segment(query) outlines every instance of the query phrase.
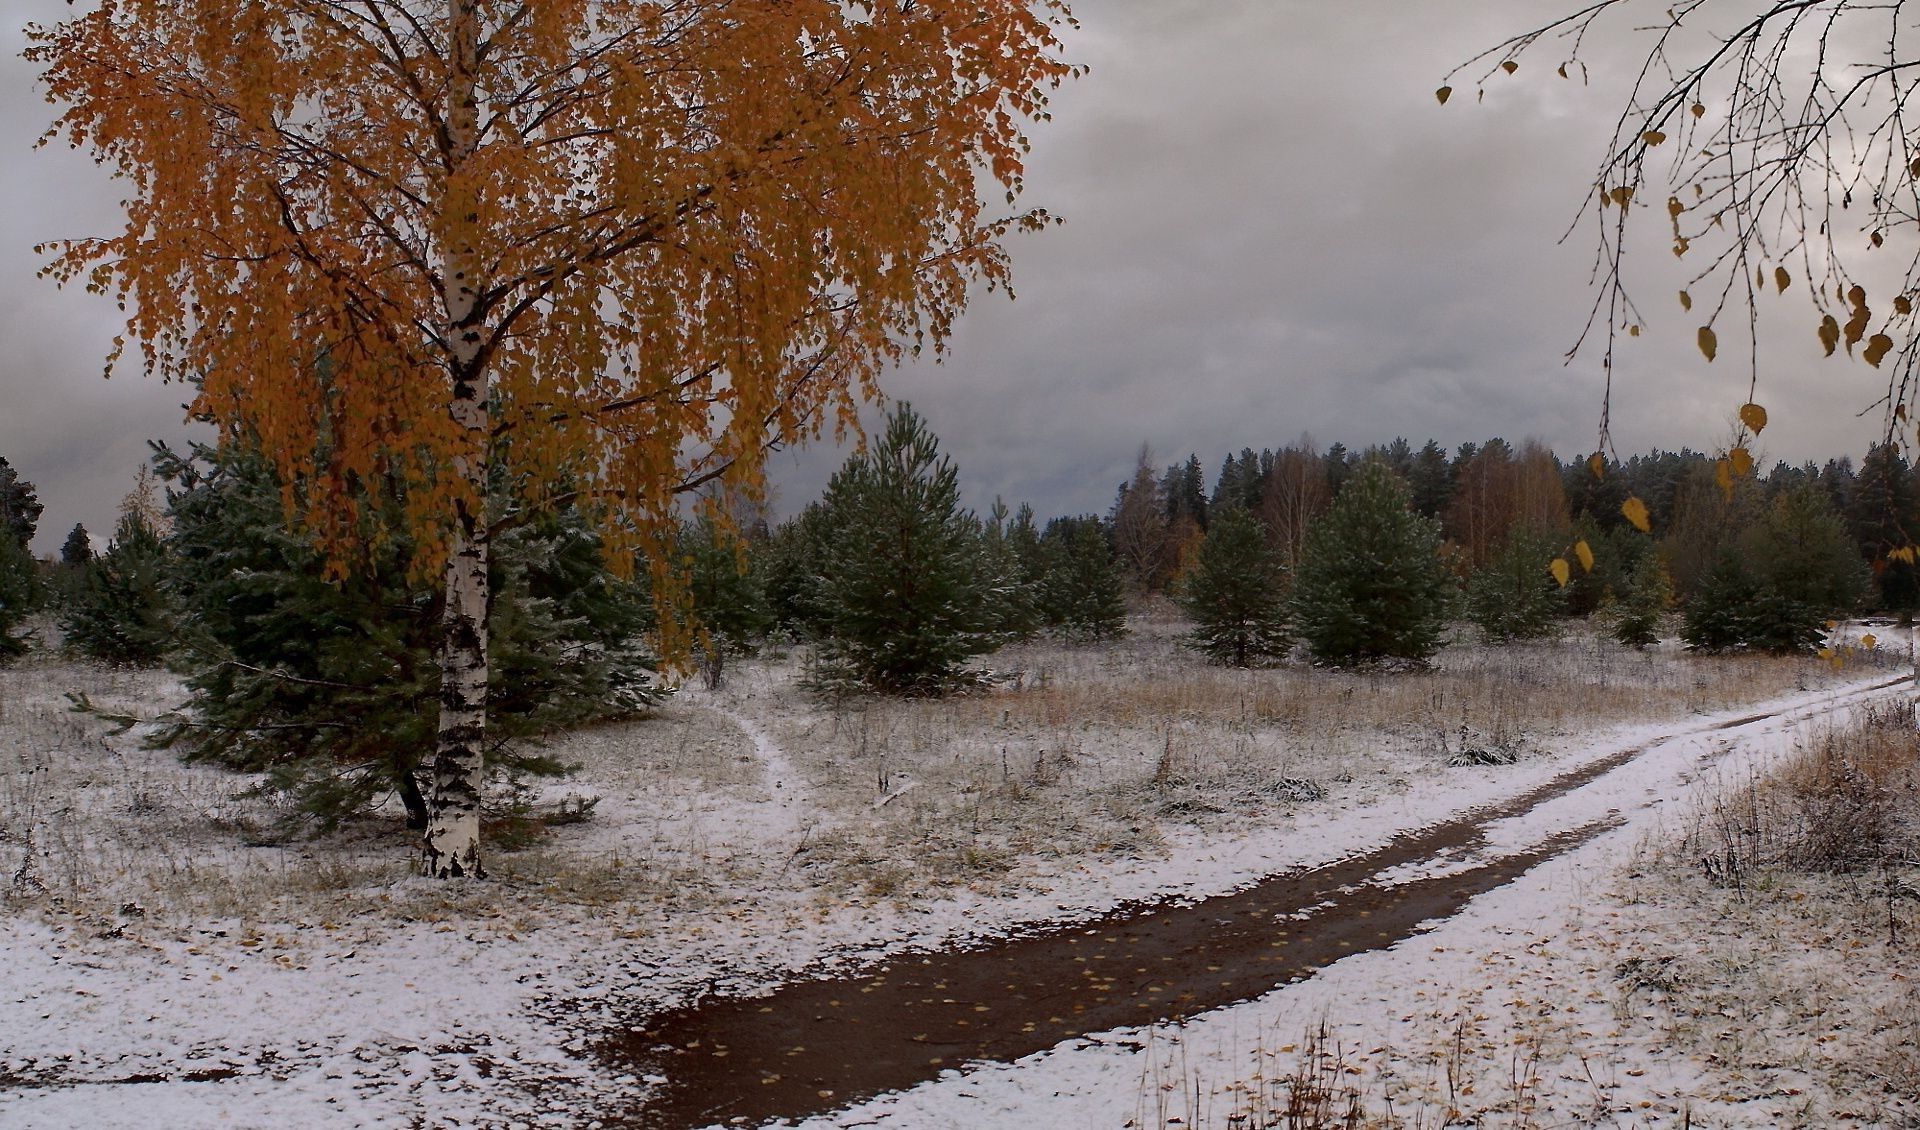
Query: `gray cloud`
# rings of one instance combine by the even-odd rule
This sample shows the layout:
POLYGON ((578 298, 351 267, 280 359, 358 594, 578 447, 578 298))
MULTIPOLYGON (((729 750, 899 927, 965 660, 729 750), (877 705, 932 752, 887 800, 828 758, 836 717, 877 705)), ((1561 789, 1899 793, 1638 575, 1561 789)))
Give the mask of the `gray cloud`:
MULTIPOLYGON (((960 465, 972 502, 1030 500, 1042 514, 1105 510, 1143 441, 1164 460, 1281 444, 1309 430, 1321 443, 1538 436, 1567 456, 1592 449, 1602 384, 1597 355, 1561 364, 1585 317, 1591 244, 1580 235, 1560 246, 1619 100, 1617 87, 1561 82, 1536 65, 1441 108, 1431 92, 1453 63, 1542 17, 1537 2, 1455 0, 1083 0, 1070 51, 1094 70, 1058 94, 1054 122, 1037 126, 1027 202, 1065 216, 1065 226, 1014 242, 1018 301, 981 294, 959 330, 949 362, 908 364, 884 383, 926 414, 960 465)), ((43 551, 76 519, 105 530, 148 437, 178 435, 181 394, 127 374, 103 383, 97 373, 116 322, 110 305, 33 280, 32 241, 113 227, 115 194, 96 169, 67 153, 23 153, 49 116, 9 30, 0 71, 0 179, 8 206, 0 217, 1 451, 38 485, 48 508, 43 551)), ((1716 443, 1747 388, 1727 358, 1709 370, 1694 351, 1692 325, 1663 297, 1648 299, 1649 334, 1626 345, 1619 363, 1614 435, 1623 450, 1716 443)), ((1875 430, 1844 409, 1873 401, 1879 378, 1862 368, 1820 363, 1793 309, 1768 350, 1762 385, 1778 423, 1766 435, 1773 455, 1797 460, 1861 449, 1875 430)), ((823 448, 775 459, 785 510, 815 493, 842 453, 823 448)), ((1668 296, 1680 285, 1655 245, 1637 282, 1647 295, 1668 296)), ((31 16, 58 18, 67 8, 56 0, 15 0, 31 16)))

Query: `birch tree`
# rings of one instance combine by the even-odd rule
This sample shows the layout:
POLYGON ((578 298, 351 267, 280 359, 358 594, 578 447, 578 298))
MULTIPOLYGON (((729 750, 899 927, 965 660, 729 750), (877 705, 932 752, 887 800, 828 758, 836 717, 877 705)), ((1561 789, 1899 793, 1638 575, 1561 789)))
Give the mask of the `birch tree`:
MULTIPOLYGON (((666 543, 678 494, 718 479, 757 483, 764 449, 846 424, 886 363, 944 344, 974 282, 1007 283, 1003 236, 1045 224, 1045 214, 988 211, 982 184, 1020 193, 1027 122, 1044 114, 1049 90, 1071 74, 1058 38, 1072 18, 1060 0, 116 0, 28 34, 51 101, 64 107, 49 137, 88 147, 128 186, 124 232, 49 245, 51 275, 117 296, 145 367, 164 378, 200 381, 192 410, 230 434, 257 435, 286 485, 284 503, 345 572, 353 564, 369 482, 403 482, 408 533, 445 589, 441 704, 424 869, 439 877, 480 876, 479 817, 488 661, 488 578, 490 473, 505 471, 518 498, 587 505, 622 560, 666 543)), ((677 588, 656 551, 655 580, 667 601, 677 588)), ((666 618, 663 647, 683 650, 685 636, 666 618)))

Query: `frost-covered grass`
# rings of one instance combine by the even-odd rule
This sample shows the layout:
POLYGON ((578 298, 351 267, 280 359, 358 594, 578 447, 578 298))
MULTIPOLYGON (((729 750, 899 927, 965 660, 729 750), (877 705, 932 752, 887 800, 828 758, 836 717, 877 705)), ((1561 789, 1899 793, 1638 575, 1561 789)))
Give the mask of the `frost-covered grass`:
MULTIPOLYGON (((1126 641, 1096 647, 1026 644, 991 658, 999 681, 980 693, 939 701, 817 701, 801 691, 796 653, 744 662, 721 691, 686 691, 656 717, 559 736, 552 751, 581 768, 495 821, 490 883, 443 885, 416 879, 396 804, 319 839, 286 838, 273 802, 248 793, 252 779, 179 762, 66 707, 69 691, 145 716, 171 706, 177 681, 35 655, 0 672, 0 999, 15 1019, 0 1028, 1 1122, 107 1125, 157 1102, 181 1124, 290 1125, 345 1120, 370 1125, 505 1123, 547 1110, 557 1092, 615 1097, 643 1087, 583 1055, 597 1032, 642 1010, 875 959, 878 953, 1003 934, 1037 921, 1094 915, 1126 899, 1205 896, 1273 871, 1365 848, 1404 827, 1548 778, 1565 763, 1659 725, 1881 675, 1868 655, 1842 670, 1800 660, 1695 659, 1667 649, 1635 654, 1583 635, 1512 649, 1451 648, 1432 672, 1387 674, 1213 669, 1176 643, 1173 618, 1149 614, 1126 641), (1449 766, 1464 748, 1518 752, 1513 766, 1449 766), (595 800, 585 821, 549 825, 541 817, 583 797, 595 800)), ((1276 1056, 1305 1030, 1291 1020, 1268 1029, 1276 1056)), ((1438 1018, 1426 1025, 1439 1049, 1458 1027, 1438 1018)), ((1208 1060, 1214 1078, 1246 1078, 1208 1060)))
POLYGON ((1178 1035, 1144 1058, 1132 1124, 1232 1128, 1649 1126, 1893 1128, 1920 1125, 1920 985, 1911 958, 1920 942, 1920 740, 1910 702, 1893 697, 1739 757, 1698 779, 1679 819, 1626 846, 1626 864, 1580 878, 1577 865, 1549 865, 1574 877, 1574 906, 1528 921, 1510 893, 1438 930, 1427 954, 1400 964, 1430 970, 1394 1002, 1398 1016, 1382 1018, 1373 1000, 1348 1002, 1335 989, 1317 999, 1318 1015, 1270 1011, 1230 1055, 1200 1054, 1178 1035))

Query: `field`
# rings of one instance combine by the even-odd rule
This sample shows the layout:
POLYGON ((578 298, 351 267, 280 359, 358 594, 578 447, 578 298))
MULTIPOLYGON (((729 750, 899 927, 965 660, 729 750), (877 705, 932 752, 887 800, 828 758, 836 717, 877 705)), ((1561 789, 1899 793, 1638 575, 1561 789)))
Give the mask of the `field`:
POLYGON ((1303 1081, 1338 1057, 1327 1101, 1379 1125, 1444 1125, 1450 1112, 1486 1125, 1554 1125, 1601 1112, 1620 1125, 1772 1125, 1797 1110, 1812 1124, 1896 1125, 1913 1111, 1886 1096, 1912 1093, 1913 986, 1899 971, 1916 923, 1912 859, 1834 883, 1752 836, 1731 840, 1737 883, 1700 865, 1756 817, 1729 813, 1725 796, 1760 798, 1767 765, 1817 743, 1835 697, 1898 675, 1905 657, 1848 649, 1846 664, 1630 651, 1587 635, 1500 649, 1453 646, 1430 672, 1231 671, 1208 667, 1178 645, 1174 617, 1141 615, 1126 641, 1095 647, 1029 644, 993 656, 992 688, 951 700, 818 702, 800 690, 798 650, 747 661, 721 690, 686 689, 655 718, 563 735, 552 750, 579 770, 564 782, 499 794, 488 883, 444 886, 415 878, 397 811, 374 813, 322 839, 290 835, 284 812, 233 774, 181 764, 66 708, 66 693, 151 716, 179 693, 171 678, 30 656, 0 680, 0 864, 11 881, 0 922, 0 998, 20 1020, 0 1035, 0 1124, 81 1126, 164 1112, 162 1124, 585 1125, 637 1107, 656 1083, 594 1053, 607 1032, 663 1008, 873 964, 881 955, 978 943, 1148 900, 1203 899, 1276 872, 1342 858, 1466 808, 1520 793, 1601 755, 1773 704, 1779 721, 1635 770, 1632 792, 1660 787, 1663 812, 1604 799, 1622 825, 1393 948, 1354 956, 1281 993, 1195 1021, 939 1081, 871 1106, 893 1125, 1243 1125, 1315 1090, 1303 1081), (1743 1097, 1763 1075, 1770 1099, 1743 1097))

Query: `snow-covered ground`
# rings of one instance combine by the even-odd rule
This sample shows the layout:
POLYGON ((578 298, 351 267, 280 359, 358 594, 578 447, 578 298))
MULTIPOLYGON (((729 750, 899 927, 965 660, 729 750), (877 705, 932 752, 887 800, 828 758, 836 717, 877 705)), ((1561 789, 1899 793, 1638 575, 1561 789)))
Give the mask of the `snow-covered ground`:
MULTIPOLYGON (((1622 825, 1391 949, 1353 956, 1288 989, 1166 1030, 1117 1034, 939 1080, 820 1121, 910 1126, 1226 1125, 1236 1093, 1296 1069, 1305 1031, 1325 1020, 1370 1115, 1437 1127, 1449 1108, 1507 1124, 1790 1125, 1821 1084, 1791 1058, 1751 1079, 1672 1035, 1673 1011, 1628 974, 1716 953, 1694 935, 1698 900, 1672 906, 1652 846, 1691 810, 1692 793, 1751 759, 1776 757, 1801 733, 1890 678, 1891 668, 1633 655, 1589 640, 1449 658, 1438 676, 1227 673, 1200 668, 1147 626, 1134 643, 1098 650, 1032 648, 1005 654, 1002 690, 954 702, 824 708, 796 692, 791 660, 748 664, 730 689, 686 694, 656 720, 571 734, 555 748, 583 771, 546 792, 598 796, 591 819, 491 861, 493 881, 452 888, 411 877, 397 821, 373 820, 326 839, 280 841, 233 775, 178 764, 65 709, 65 691, 152 712, 177 691, 168 680, 34 659, 0 674, 0 879, 15 877, 0 922, 0 1126, 587 1125, 648 1090, 589 1052, 609 1026, 714 993, 752 993, 784 980, 1103 913, 1123 901, 1206 898, 1284 869, 1353 856, 1405 829, 1523 792, 1579 765, 1640 745, 1647 753, 1580 792, 1496 827, 1489 850, 1522 846, 1603 815, 1622 825), (1447 767, 1464 747, 1518 752, 1512 766, 1447 767)), ((1912 1125, 1882 1103, 1852 1124, 1912 1125)), ((1843 1056, 1844 1032, 1808 1045, 1843 1056)), ((1825 1105, 1805 1125, 1846 1124, 1825 1105)))

